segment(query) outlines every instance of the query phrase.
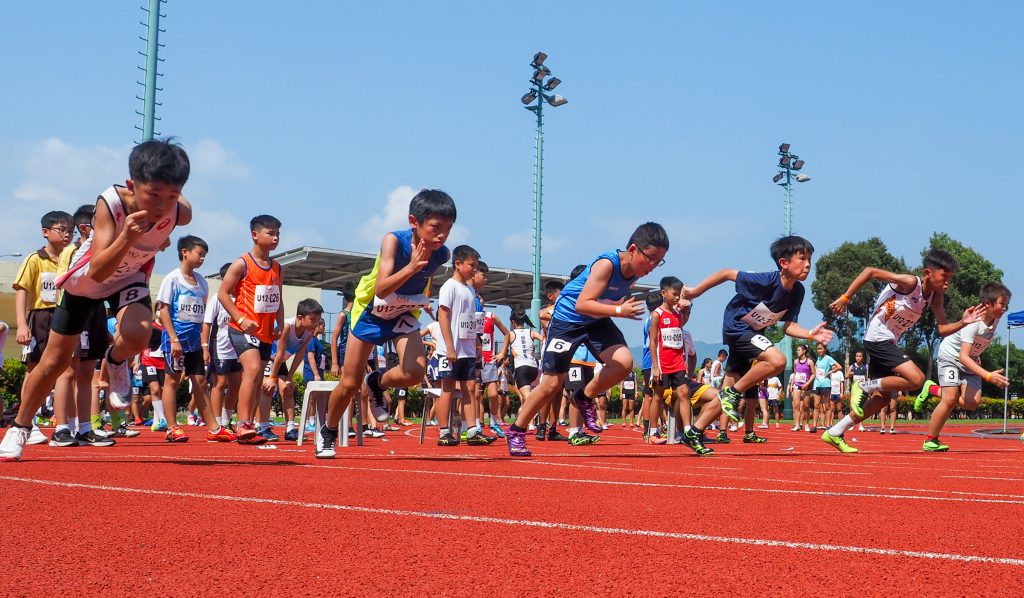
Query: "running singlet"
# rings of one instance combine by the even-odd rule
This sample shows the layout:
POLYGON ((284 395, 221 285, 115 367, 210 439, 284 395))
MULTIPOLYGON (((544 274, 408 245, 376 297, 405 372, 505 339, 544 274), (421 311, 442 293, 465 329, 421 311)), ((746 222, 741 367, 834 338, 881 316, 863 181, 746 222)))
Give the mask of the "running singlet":
POLYGON ((642 370, 652 370, 652 359, 649 348, 649 331, 651 320, 651 315, 650 313, 644 318, 642 327, 643 333, 642 358, 642 370))
POLYGON ((659 307, 653 312, 652 319, 657 318, 657 328, 659 336, 656 340, 655 348, 660 369, 663 374, 672 374, 686 369, 686 352, 687 348, 683 331, 678 313, 659 307))
POLYGON ((627 297, 638 277, 626 278, 622 275, 618 249, 601 254, 579 275, 567 283, 561 292, 554 307, 552 319, 574 324, 588 324, 598 320, 594 317, 579 314, 576 309, 576 303, 583 288, 590 275, 593 265, 602 259, 610 261, 613 267, 612 275, 605 289, 598 298, 601 303, 617 304, 627 297))
MULTIPOLYGON (((258 327, 253 336, 265 343, 273 343, 277 314, 282 299, 280 265, 276 260, 271 260, 270 268, 264 268, 256 262, 250 252, 242 256, 246 269, 235 290, 235 305, 241 316, 257 323, 258 327)), ((243 333, 237 321, 232 321, 229 326, 243 333)))
POLYGON ((867 380, 867 364, 862 363, 860 364, 855 363, 851 365, 852 378, 854 382, 859 382, 867 380))
POLYGON ((351 324, 351 311, 344 311, 346 317, 344 325, 339 332, 338 336, 337 347, 339 358, 342 361, 346 350, 349 331, 351 324))
POLYGON ((916 287, 907 295, 899 294, 891 284, 885 286, 876 301, 873 313, 869 321, 864 337, 865 342, 882 342, 887 341, 895 344, 904 333, 918 321, 933 299, 934 293, 924 296, 921 281, 918 277, 916 287))
POLYGON ((801 387, 807 383, 810 377, 811 363, 809 359, 806 359, 802 361, 798 359, 793 363, 794 370, 793 377, 794 385, 801 387))
MULTIPOLYGON (((56 280, 56 286, 74 295, 94 299, 105 298, 134 283, 146 283, 153 268, 155 254, 159 252, 177 224, 177 207, 173 215, 164 216, 147 231, 136 238, 111 275, 102 281, 97 281, 90 277, 91 244, 96 235, 90 235, 73 255, 66 273, 56 280)), ((107 209, 114 222, 114 239, 118 237, 123 230, 128 215, 118 190, 125 187, 111 186, 98 197, 96 210, 107 209)))
MULTIPOLYGON (((285 359, 294 356, 302 346, 312 335, 312 330, 306 330, 301 337, 296 336, 295 318, 290 318, 285 320, 286 326, 290 327, 289 333, 286 339, 285 359)), ((271 354, 271 358, 276 356, 278 343, 272 343, 271 354)))
POLYGON ((800 282, 795 282, 789 291, 784 287, 779 272, 754 273, 741 271, 737 273, 735 284, 736 294, 726 306, 723 322, 723 342, 730 344, 739 340, 748 335, 757 333, 781 321, 788 322, 797 322, 806 289, 800 282))
POLYGON ((511 349, 513 356, 513 364, 515 368, 524 367, 537 367, 538 365, 535 354, 535 347, 530 328, 518 328, 512 330, 513 337, 511 341, 511 349))
POLYGON ((492 363, 494 355, 494 322, 495 314, 492 312, 486 312, 483 317, 482 323, 481 346, 481 355, 483 363, 492 363))

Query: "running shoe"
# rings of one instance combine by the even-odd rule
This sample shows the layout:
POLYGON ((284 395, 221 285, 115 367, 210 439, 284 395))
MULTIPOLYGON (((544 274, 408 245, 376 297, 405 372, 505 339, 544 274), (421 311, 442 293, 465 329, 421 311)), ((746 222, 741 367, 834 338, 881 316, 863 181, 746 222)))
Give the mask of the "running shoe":
POLYGON ((768 429, 770 425, 766 424, 763 423, 756 426, 757 429, 768 429))
POLYGON ((553 427, 547 432, 547 440, 549 441, 562 442, 568 442, 570 438, 560 433, 557 428, 553 427))
POLYGON ((494 442, 495 437, 486 436, 482 433, 478 433, 470 436, 466 439, 467 446, 488 446, 494 442))
POLYGON ((728 431, 731 432, 736 432, 738 429, 737 425, 733 424, 730 424, 728 427, 728 431))
POLYGON ((588 434, 582 431, 582 430, 572 435, 569 439, 569 444, 572 446, 583 446, 593 444, 600 440, 600 436, 588 434))
POLYGON ((714 454, 714 450, 705 446, 701 435, 696 434, 691 430, 684 431, 682 444, 684 444, 692 449, 699 456, 710 456, 714 454))
POLYGON ((584 424, 586 428, 592 432, 602 432, 603 429, 598 422, 596 406, 594 399, 586 397, 582 389, 578 389, 570 396, 570 402, 580 411, 584 418, 584 424))
POLYGON ((124 424, 121 424, 113 433, 111 436, 115 438, 133 438, 139 436, 140 432, 136 430, 130 429, 124 424))
POLYGON ((923 443, 923 450, 927 452, 943 452, 948 451, 950 447, 939 440, 939 438, 934 438, 928 439, 923 443))
POLYGON ((867 431, 867 429, 862 425, 864 424, 859 424, 858 429, 858 431, 863 432, 867 431))
POLYGON ((272 427, 267 427, 259 430, 258 434, 265 439, 266 442, 276 442, 280 441, 280 437, 274 432, 272 427))
POLYGON ((505 438, 505 433, 500 423, 496 422, 496 421, 492 419, 489 426, 491 430, 495 434, 497 438, 505 438))
POLYGON ((285 441, 293 442, 298 440, 298 428, 293 428, 286 431, 285 437, 285 441))
POLYGON ((460 440, 454 436, 450 432, 439 437, 437 443, 438 446, 457 446, 460 444, 460 440))
POLYGON ((252 423, 247 422, 238 426, 237 436, 236 439, 238 444, 245 445, 260 445, 266 443, 267 439, 260 435, 252 423))
POLYGON ((439 425, 437 419, 435 418, 429 420, 426 425, 428 427, 436 427, 439 425))
POLYGON ((49 442, 49 446, 54 447, 76 447, 80 445, 68 428, 63 428, 65 429, 56 430, 53 434, 49 442))
POLYGON ((715 442, 718 444, 728 444, 731 442, 726 431, 722 429, 717 436, 715 442))
POLYGON ((187 442, 189 438, 181 426, 175 426, 168 431, 165 437, 165 441, 169 443, 182 443, 187 442))
POLYGON ((766 438, 758 436, 755 432, 749 432, 744 434, 743 439, 743 443, 765 443, 769 440, 766 438))
POLYGON ((895 434, 896 432, 894 427, 890 427, 889 430, 889 434, 895 434))
POLYGON ((324 424, 316 435, 315 448, 315 457, 319 459, 333 459, 336 455, 336 448, 338 434, 338 430, 329 428, 324 424))
POLYGON ((156 432, 166 432, 168 428, 166 420, 162 419, 156 421, 151 424, 151 431, 156 432))
POLYGON ((737 411, 737 404, 742 397, 741 393, 737 392, 730 387, 725 387, 720 394, 720 400, 723 411, 732 422, 737 422, 739 419, 739 415, 737 411))
POLYGON ((107 447, 112 446, 117 443, 114 439, 97 436, 91 429, 88 432, 75 434, 75 437, 79 444, 80 445, 88 445, 96 447, 107 447))
POLYGON ((884 426, 880 428, 879 432, 880 434, 884 434, 887 432, 886 427, 885 429, 884 426))
POLYGON ((847 444, 843 436, 841 435, 835 437, 829 434, 827 430, 821 436, 822 441, 834 447, 842 453, 856 453, 860 450, 847 444))
POLYGON ((812 431, 809 425, 805 423, 803 427, 805 432, 812 432, 812 431))
POLYGON ((536 427, 536 439, 539 441, 545 441, 546 439, 547 424, 543 423, 536 427))
POLYGON ((191 414, 190 413, 187 417, 187 422, 186 422, 188 426, 195 426, 196 424, 196 418, 191 414))
POLYGON ((510 456, 515 457, 529 457, 533 454, 528 450, 525 439, 526 433, 521 431, 517 431, 510 428, 506 433, 506 440, 510 456))
POLYGON ((42 432, 37 426, 33 425, 28 439, 27 444, 33 445, 42 444, 49 442, 49 438, 45 436, 42 432))
POLYGON ((316 431, 316 428, 313 420, 310 420, 306 422, 305 428, 305 432, 312 432, 316 431))
POLYGON ((364 437, 368 437, 376 439, 383 438, 385 437, 385 432, 379 429, 375 428, 371 428, 364 431, 364 437))
POLYGON ((862 404, 864 396, 864 390, 861 382, 852 384, 850 396, 850 407, 852 412, 859 417, 863 417, 864 415, 862 404))
POLYGON ((370 390, 370 398, 369 403, 371 413, 378 422, 386 422, 389 417, 389 413, 385 398, 384 393, 380 386, 381 373, 376 370, 366 375, 364 382, 370 390))
POLYGON ((206 442, 233 442, 237 439, 236 435, 226 428, 220 425, 216 431, 208 432, 206 442))
POLYGON ((915 400, 913 408, 915 412, 921 412, 926 402, 930 397, 930 387, 934 385, 938 385, 938 383, 930 379, 925 381, 924 385, 922 389, 915 400))
POLYGON ((0 441, 0 462, 13 461, 20 461, 24 446, 27 442, 30 434, 30 429, 17 427, 9 427, 2 441, 0 441))
POLYGON ((662 445, 667 443, 667 439, 663 437, 658 433, 650 434, 647 440, 648 444, 657 445, 662 445))
POLYGON ((110 405, 114 408, 120 410, 124 410, 129 407, 132 399, 131 390, 131 375, 128 360, 124 360, 121 364, 115 364, 110 361, 109 350, 106 359, 106 372, 108 380, 109 388, 107 395, 110 405))
POLYGON ((792 432, 796 432, 800 430, 800 425, 798 424, 794 424, 791 429, 792 432))

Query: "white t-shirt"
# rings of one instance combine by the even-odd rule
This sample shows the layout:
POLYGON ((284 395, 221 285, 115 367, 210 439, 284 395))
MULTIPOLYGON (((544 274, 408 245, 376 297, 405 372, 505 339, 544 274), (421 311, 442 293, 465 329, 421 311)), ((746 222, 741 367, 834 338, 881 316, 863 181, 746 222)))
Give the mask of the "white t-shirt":
POLYGON ((966 342, 971 347, 968 355, 978 363, 980 356, 992 342, 995 331, 995 326, 988 327, 984 321, 978 321, 963 328, 955 333, 944 338, 940 344, 938 351, 938 355, 941 360, 959 364, 961 347, 966 342))
POLYGON ((781 380, 777 377, 773 376, 768 380, 767 385, 768 400, 778 400, 782 386, 781 380))
POLYGON ((206 311, 204 317, 204 323, 217 327, 215 338, 216 358, 224 360, 229 359, 237 359, 237 355, 228 335, 228 327, 230 323, 231 317, 218 300, 213 300, 206 311))
MULTIPOLYGON (((476 358, 477 324, 475 301, 476 294, 471 286, 458 282, 452 277, 444 283, 439 292, 439 311, 442 306, 450 309, 451 317, 452 337, 455 344, 456 358, 476 358)), ((437 340, 439 354, 448 356, 444 340, 441 338, 437 340)))
POLYGON ((838 370, 830 375, 830 383, 831 387, 830 392, 833 395, 840 395, 842 391, 842 388, 844 377, 842 370, 838 370))

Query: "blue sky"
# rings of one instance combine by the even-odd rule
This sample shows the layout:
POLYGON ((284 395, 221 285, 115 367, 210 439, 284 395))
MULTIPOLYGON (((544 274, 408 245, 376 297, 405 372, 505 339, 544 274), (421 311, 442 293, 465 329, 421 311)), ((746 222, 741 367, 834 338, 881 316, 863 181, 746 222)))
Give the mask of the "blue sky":
MULTIPOLYGON (((852 3, 562 2, 546 5, 470 2, 170 2, 165 7, 158 133, 177 135, 193 158, 193 178, 185 189, 198 214, 191 231, 211 242, 208 273, 248 248, 246 222, 255 213, 270 212, 284 220, 282 250, 305 244, 374 251, 382 232, 399 226, 412 189, 440 186, 454 195, 460 210, 456 240, 473 244, 491 265, 530 269, 534 133, 531 115, 520 106, 533 53, 542 49, 570 104, 546 113, 544 271, 561 273, 626 240, 635 225, 651 219, 665 224, 673 241, 666 266, 647 280, 674 273, 689 284, 724 266, 763 271, 772 267, 766 248, 782 231, 783 191, 771 184, 778 143, 790 142, 814 180, 796 189, 794 231, 809 238, 821 253, 847 241, 879 235, 894 253, 914 262, 932 231, 946 232, 993 259, 1017 294, 1024 293, 1024 276, 1011 207, 1021 205, 1018 175, 1024 150, 1024 118, 1020 109, 1024 6, 1000 1, 979 8, 955 2, 852 3)), ((0 141, 0 203, 10 225, 0 254, 40 245, 35 221, 48 209, 72 210, 126 175, 126 153, 138 138, 142 18, 136 2, 16 3, 6 8, 0 41, 4 126, 0 141)), ((695 307, 690 327, 698 340, 717 341, 730 288, 709 292, 695 307)), ((800 322, 809 326, 818 321, 808 300, 800 322)), ((176 264, 169 254, 157 266, 165 272, 176 264)))

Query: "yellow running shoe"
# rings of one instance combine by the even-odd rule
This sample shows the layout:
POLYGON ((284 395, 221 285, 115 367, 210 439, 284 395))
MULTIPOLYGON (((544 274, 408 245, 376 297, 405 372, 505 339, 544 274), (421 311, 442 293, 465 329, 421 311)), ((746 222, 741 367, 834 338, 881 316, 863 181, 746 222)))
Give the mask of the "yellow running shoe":
POLYGON ((848 445, 842 435, 835 437, 831 436, 827 430, 821 436, 822 441, 836 448, 843 453, 856 453, 860 450, 849 445, 848 445))

